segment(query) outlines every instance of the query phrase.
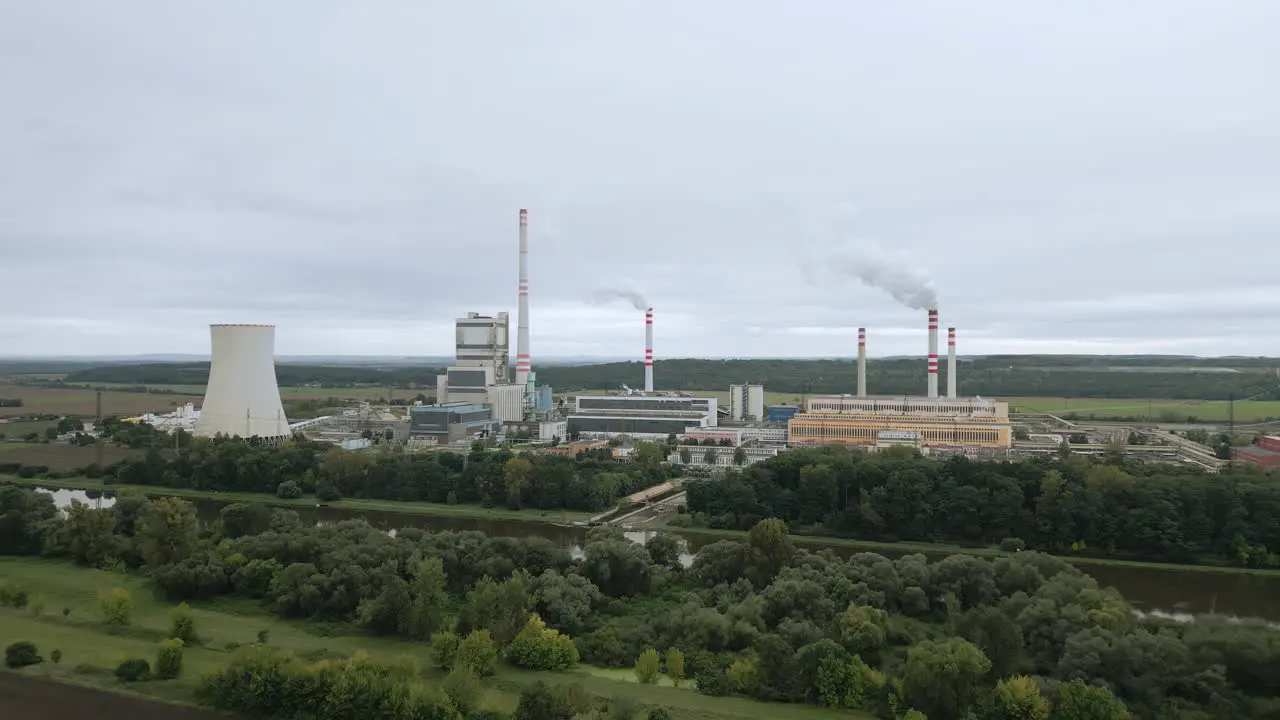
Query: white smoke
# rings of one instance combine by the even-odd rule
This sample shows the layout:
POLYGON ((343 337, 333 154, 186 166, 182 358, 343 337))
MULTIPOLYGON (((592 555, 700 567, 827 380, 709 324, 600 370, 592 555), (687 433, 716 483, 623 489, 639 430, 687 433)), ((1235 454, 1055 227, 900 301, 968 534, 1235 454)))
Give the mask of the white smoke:
POLYGON ((854 277, 867 286, 883 290, 906 307, 917 310, 936 310, 938 306, 936 290, 928 273, 902 252, 894 252, 862 239, 853 239, 851 230, 853 211, 847 205, 840 208, 832 224, 832 241, 820 259, 803 262, 800 268, 805 280, 811 284, 827 284, 823 281, 834 277, 854 277))
POLYGON ((592 303, 597 304, 605 304, 617 300, 624 300, 630 303, 635 310, 646 310, 649 305, 644 295, 638 290, 628 287, 614 287, 612 288, 602 288, 595 291, 592 296, 592 303))
POLYGON ((873 246, 864 244, 834 252, 826 260, 826 266, 830 272, 855 277, 868 286, 883 290, 906 307, 918 310, 936 310, 938 306, 936 290, 929 276, 921 269, 911 265, 906 258, 873 246))

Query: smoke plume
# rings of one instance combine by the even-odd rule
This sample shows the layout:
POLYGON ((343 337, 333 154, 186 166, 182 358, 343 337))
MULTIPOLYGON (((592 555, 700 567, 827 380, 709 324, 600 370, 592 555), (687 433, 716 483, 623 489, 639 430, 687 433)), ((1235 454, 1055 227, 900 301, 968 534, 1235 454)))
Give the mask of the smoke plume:
POLYGON ((854 277, 867 286, 883 290, 904 306, 917 310, 936 310, 938 306, 937 294, 931 279, 925 270, 912 262, 906 255, 889 251, 864 240, 852 239, 856 210, 846 203, 839 206, 834 215, 829 233, 830 238, 825 247, 834 249, 826 251, 821 258, 802 263, 801 270, 805 280, 811 284, 822 284, 825 279, 854 277))
POLYGON ((937 294, 932 281, 922 269, 912 266, 905 258, 871 246, 862 245, 834 252, 827 260, 827 268, 832 272, 856 278, 866 285, 883 290, 906 307, 918 310, 936 310, 938 306, 937 294))
POLYGON ((617 300, 624 300, 630 303, 635 310, 646 310, 650 306, 643 294, 637 290, 623 287, 624 288, 605 288, 597 290, 593 293, 592 300, 595 304, 605 304, 617 300))

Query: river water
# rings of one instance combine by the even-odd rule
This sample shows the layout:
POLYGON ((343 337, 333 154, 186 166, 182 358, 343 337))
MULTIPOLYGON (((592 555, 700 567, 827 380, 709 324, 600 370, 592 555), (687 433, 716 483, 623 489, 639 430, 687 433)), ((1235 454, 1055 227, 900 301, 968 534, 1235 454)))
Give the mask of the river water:
MULTIPOLYGON (((1280 572, 1257 575, 1238 573, 1203 572, 1170 569, 1083 564, 1080 569, 1096 578, 1102 585, 1115 587, 1137 610, 1181 618, 1192 614, 1215 613, 1240 617, 1254 617, 1280 623, 1280 572)), ((375 527, 389 531, 407 526, 432 531, 480 531, 493 536, 524 537, 535 536, 547 538, 579 557, 587 528, 560 526, 537 522, 472 518, 443 517, 375 511, 355 511, 324 507, 292 507, 305 522, 334 523, 350 519, 363 519, 375 527)), ((53 496, 58 507, 65 507, 74 499, 101 507, 109 507, 115 503, 112 497, 90 498, 82 490, 41 490, 53 496)), ((192 501, 202 522, 213 522, 226 502, 192 501)), ((838 555, 846 557, 857 552, 870 551, 892 558, 908 553, 843 545, 830 547, 838 555)), ((687 564, 699 548, 719 538, 690 535, 685 537, 690 553, 683 558, 687 564)), ((795 537, 797 545, 813 551, 826 547, 819 538, 795 537)), ((627 534, 632 541, 643 542, 652 532, 632 532, 627 534)), ((933 560, 945 557, 947 553, 924 553, 933 560)))

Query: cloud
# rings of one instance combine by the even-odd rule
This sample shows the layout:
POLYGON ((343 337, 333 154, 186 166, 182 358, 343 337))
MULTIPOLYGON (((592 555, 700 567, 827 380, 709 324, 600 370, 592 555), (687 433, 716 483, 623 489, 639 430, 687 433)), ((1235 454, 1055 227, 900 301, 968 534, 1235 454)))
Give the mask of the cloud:
POLYGON ((830 236, 814 232, 841 201, 857 206, 857 232, 885 253, 913 258, 939 289, 942 322, 960 327, 963 351, 1151 351, 1280 355, 1279 251, 1280 109, 1268 70, 1280 61, 1270 30, 1280 21, 1280 5, 1240 3, 1224 14, 1196 2, 1002 4, 978 10, 933 0, 922 7, 740 2, 732 15, 666 0, 586 5, 559 0, 519 7, 468 2, 445 10, 403 0, 366 7, 330 0, 232 1, 202 6, 142 0, 121 5, 0 4, 0 258, 0 354, 204 352, 209 322, 275 322, 279 352, 291 354, 448 354, 455 316, 516 310, 516 210, 530 208, 533 356, 577 354, 637 356, 642 338, 626 305, 592 307, 591 290, 634 276, 660 314, 654 337, 660 355, 851 355, 856 326, 869 327, 873 354, 917 353, 924 345, 924 315, 851 278, 813 286, 802 275, 803 258, 831 257, 830 236))

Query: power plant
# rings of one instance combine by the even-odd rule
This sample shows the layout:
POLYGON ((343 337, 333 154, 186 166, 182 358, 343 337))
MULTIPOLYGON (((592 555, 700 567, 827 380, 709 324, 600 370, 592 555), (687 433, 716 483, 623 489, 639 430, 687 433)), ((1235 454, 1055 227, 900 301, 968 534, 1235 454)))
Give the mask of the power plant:
MULTIPOLYGON (((674 435, 694 442, 726 444, 746 450, 748 463, 771 457, 789 446, 837 444, 870 450, 907 444, 924 452, 1007 453, 1013 439, 1006 403, 978 398, 959 398, 955 327, 949 327, 946 397, 938 396, 938 341, 939 315, 931 286, 916 303, 927 310, 926 384, 920 396, 876 396, 868 390, 867 327, 857 328, 856 394, 807 396, 802 405, 766 407, 762 384, 732 384, 727 402, 683 392, 655 390, 654 309, 639 292, 621 289, 603 290, 605 297, 623 298, 644 311, 645 327, 642 389, 621 388, 566 398, 557 409, 550 387, 537 386, 531 358, 528 210, 519 212, 515 357, 511 363, 509 313, 483 314, 471 311, 455 320, 455 360, 436 377, 436 403, 416 403, 406 410, 364 408, 299 423, 291 429, 349 444, 374 435, 403 439, 411 449, 470 442, 478 438, 527 438, 534 442, 623 436, 656 439, 674 435)), ((274 326, 213 325, 213 358, 207 395, 196 426, 202 436, 221 434, 276 440, 290 435, 274 373, 274 326)), ((674 453, 667 459, 685 464, 685 453, 674 453)), ((720 456, 713 465, 729 463, 728 456, 720 456)))
POLYGON ((196 425, 196 434, 205 437, 220 435, 256 438, 271 442, 290 436, 290 427, 284 412, 275 372, 275 327, 271 325, 211 324, 211 361, 209 378, 203 403, 196 425))
POLYGON ((792 446, 836 444, 873 450, 886 447, 907 445, 925 452, 980 454, 1007 453, 1012 444, 1012 430, 1007 403, 979 398, 957 398, 957 372, 955 327, 948 328, 948 374, 946 399, 938 398, 938 311, 930 308, 927 312, 928 339, 925 395, 921 397, 901 396, 868 396, 866 382, 866 329, 858 328, 857 395, 819 395, 807 397, 804 408, 788 420, 788 439, 792 446))

